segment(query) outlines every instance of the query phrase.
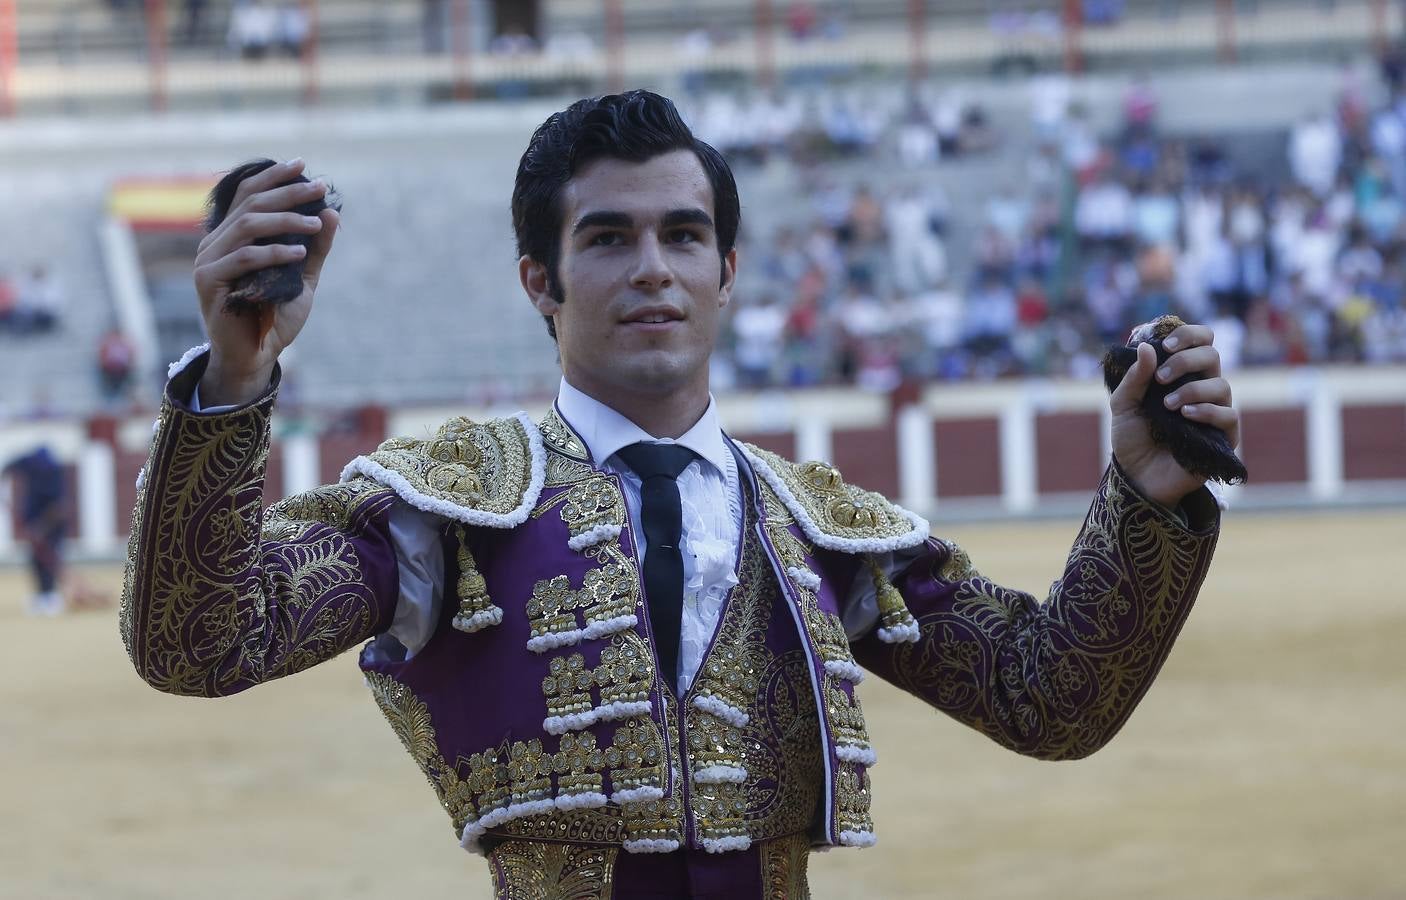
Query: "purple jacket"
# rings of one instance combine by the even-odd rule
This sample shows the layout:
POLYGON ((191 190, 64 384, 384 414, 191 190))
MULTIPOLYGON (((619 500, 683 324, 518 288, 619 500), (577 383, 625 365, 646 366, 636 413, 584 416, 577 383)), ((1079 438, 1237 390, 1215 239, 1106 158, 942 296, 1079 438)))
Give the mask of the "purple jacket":
POLYGON ((192 416, 171 398, 187 396, 204 363, 199 359, 171 383, 137 503, 121 617, 123 635, 137 672, 158 690, 205 696, 226 694, 308 667, 385 632, 395 611, 399 580, 385 516, 401 501, 443 516, 447 565, 444 619, 429 644, 408 661, 394 640, 371 640, 361 664, 380 708, 429 780, 467 849, 508 836, 619 845, 630 851, 664 851, 686 844, 720 852, 806 827, 817 844, 872 844, 867 768, 875 762, 854 688, 867 668, 1014 750, 1043 758, 1081 757, 1110 740, 1150 684, 1193 602, 1213 550, 1219 513, 1203 491, 1185 505, 1192 527, 1142 498, 1112 466, 1047 604, 980 578, 955 544, 930 537, 922 519, 850 485, 825 464, 796 465, 753 447, 735 444, 751 500, 736 589, 693 689, 679 702, 659 680, 619 482, 589 461, 583 444, 554 413, 538 425, 522 416, 482 423, 453 419, 428 441, 393 440, 349 465, 342 482, 260 509, 271 397, 226 415, 192 416), (851 648, 839 620, 839 600, 857 576, 875 579, 881 627, 851 648), (872 555, 921 546, 917 560, 890 583, 872 555), (790 743, 762 739, 781 732, 809 735, 790 743), (813 781, 787 795, 778 784, 813 781))

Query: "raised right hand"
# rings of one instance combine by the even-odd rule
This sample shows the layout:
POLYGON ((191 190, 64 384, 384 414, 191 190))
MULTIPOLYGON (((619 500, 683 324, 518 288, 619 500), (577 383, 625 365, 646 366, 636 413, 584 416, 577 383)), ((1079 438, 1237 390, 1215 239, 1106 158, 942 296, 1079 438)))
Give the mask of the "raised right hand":
POLYGON ((302 173, 304 161, 297 159, 270 167, 240 183, 225 220, 200 242, 195 260, 194 279, 211 348, 209 363, 199 386, 202 406, 250 403, 267 389, 278 355, 294 340, 309 316, 319 276, 339 224, 338 212, 329 208, 316 217, 306 217, 288 210, 326 196, 327 184, 317 181, 277 186, 302 173), (298 298, 277 306, 272 327, 260 346, 256 317, 236 316, 225 311, 226 299, 235 280, 246 273, 299 260, 306 254, 303 289, 298 298), (254 240, 286 233, 316 234, 307 251, 302 246, 275 244, 256 246, 254 240))

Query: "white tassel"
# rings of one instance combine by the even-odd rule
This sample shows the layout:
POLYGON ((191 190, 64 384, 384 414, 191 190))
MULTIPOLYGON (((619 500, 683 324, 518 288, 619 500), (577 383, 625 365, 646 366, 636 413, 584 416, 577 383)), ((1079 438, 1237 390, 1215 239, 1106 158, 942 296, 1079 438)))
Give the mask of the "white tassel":
POLYGON ((739 851, 748 849, 751 844, 750 836, 742 835, 719 838, 704 838, 701 842, 706 851, 712 853, 721 853, 731 851, 739 851))
POLYGON ((591 791, 574 794, 569 794, 557 797, 554 802, 555 809, 565 811, 588 808, 599 808, 607 805, 608 799, 603 793, 591 791))
POLYGON ((649 701, 615 701, 583 712, 549 717, 544 720, 543 727, 549 734, 560 735, 570 731, 577 731, 599 722, 620 720, 636 716, 648 715, 650 708, 649 701))
POLYGON ((569 538, 567 547, 574 551, 582 551, 590 547, 619 537, 623 528, 619 524, 601 523, 569 538))
POLYGON ((796 566, 791 566, 786 570, 788 575, 799 585, 813 591, 819 590, 822 582, 820 576, 813 571, 807 568, 796 566))
POLYGON ((135 481, 135 487, 138 492, 141 491, 145 483, 147 470, 145 464, 139 471, 135 481))
POLYGON ((856 664, 847 660, 825 660, 824 665, 825 671, 834 677, 847 680, 856 685, 861 684, 865 677, 864 671, 856 664))
POLYGON ((870 831, 853 831, 847 830, 840 832, 839 838, 842 845, 854 847, 868 847, 873 846, 876 842, 876 837, 874 833, 870 831))
POLYGON ((701 710, 709 713, 736 727, 744 727, 750 722, 750 717, 746 712, 711 695, 698 695, 693 698, 692 705, 701 710))
POLYGON ((879 627, 877 633, 880 640, 887 643, 915 643, 921 638, 920 628, 914 623, 904 623, 890 628, 879 627))
POLYGON ((747 770, 740 767, 721 765, 714 765, 695 770, 693 777, 696 784, 714 784, 727 783, 740 784, 745 783, 748 776, 747 770))
POLYGON ((664 792, 661 788, 649 786, 614 791, 610 797, 610 801, 618 805, 641 802, 663 800, 664 792))
POLYGON ((628 840, 622 843, 622 847, 626 852, 635 853, 668 853, 680 849, 679 841, 671 839, 651 839, 628 840))
POLYGON ((593 640, 602 638, 612 634, 634 628, 639 623, 636 614, 628 614, 604 620, 590 622, 582 632, 584 638, 593 640))
POLYGON ((565 632, 551 632, 530 638, 526 644, 526 648, 531 651, 540 654, 552 649, 578 644, 584 635, 583 629, 573 629, 565 632))
POLYGON ((452 622, 452 627, 462 632, 472 633, 484 628, 500 624, 503 617, 503 610, 497 607, 492 607, 475 613, 468 617, 460 616, 455 616, 452 622))
POLYGON ((873 767, 877 761, 876 752, 872 746, 861 744, 839 744, 836 748, 836 756, 843 761, 861 764, 867 767, 873 767))

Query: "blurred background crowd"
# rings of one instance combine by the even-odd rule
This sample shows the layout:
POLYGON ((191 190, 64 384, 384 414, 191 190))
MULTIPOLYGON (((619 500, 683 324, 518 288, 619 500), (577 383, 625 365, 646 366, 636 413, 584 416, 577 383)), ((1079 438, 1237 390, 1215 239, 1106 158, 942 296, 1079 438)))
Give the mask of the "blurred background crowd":
POLYGON ((749 112, 725 96, 704 101, 699 123, 740 165, 777 164, 796 168, 808 191, 771 234, 750 233, 744 246, 756 302, 737 305, 730 318, 731 372, 740 386, 803 385, 840 381, 887 389, 907 378, 952 379, 1025 375, 1090 377, 1105 345, 1123 340, 1132 325, 1166 313, 1213 324, 1227 366, 1406 361, 1406 312, 1402 300, 1406 244, 1406 99, 1397 65, 1387 59, 1380 74, 1390 89, 1383 103, 1369 103, 1364 87, 1371 73, 1344 65, 1335 110, 1306 115, 1283 135, 1249 138, 1168 135, 1158 127, 1159 95, 1148 77, 1137 78, 1121 99, 1118 130, 1105 138, 1091 128, 1089 110, 1071 100, 1068 81, 1055 75, 1033 81, 1027 134, 994 134, 981 110, 949 92, 931 104, 915 100, 893 121, 875 121, 857 107, 802 110, 784 100, 760 101, 749 112), (923 184, 922 169, 949 157, 984 153, 1015 136, 1033 148, 1020 179, 992 185, 981 205, 954 207, 940 187, 923 184), (861 156, 875 169, 901 169, 911 175, 880 191, 864 178, 836 179, 835 159, 861 156), (954 260, 949 238, 955 226, 976 233, 954 260))

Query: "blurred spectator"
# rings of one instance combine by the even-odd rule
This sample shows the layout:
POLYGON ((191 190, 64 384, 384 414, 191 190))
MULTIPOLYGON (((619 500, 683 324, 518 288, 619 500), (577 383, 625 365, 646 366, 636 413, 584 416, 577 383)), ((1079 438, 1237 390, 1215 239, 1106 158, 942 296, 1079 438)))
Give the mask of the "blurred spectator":
POLYGON ((120 399, 130 384, 135 360, 135 347, 127 336, 116 326, 112 326, 103 334, 98 343, 97 356, 98 370, 105 398, 111 402, 120 399))
POLYGON ((207 4, 206 0, 184 0, 183 6, 184 16, 181 31, 183 41, 188 44, 196 43, 203 37, 204 29, 204 13, 207 4))
POLYGON ((228 43, 244 59, 255 60, 264 58, 278 41, 280 29, 280 12, 265 0, 237 0, 230 13, 228 43))
POLYGON ((62 611, 63 603, 58 587, 62 569, 62 546, 67 533, 68 523, 65 508, 66 483, 63 469, 47 447, 41 446, 8 462, 0 472, 0 476, 10 476, 19 490, 21 502, 19 517, 22 538, 29 546, 30 560, 36 591, 29 601, 29 612, 40 615, 56 615, 62 611))
POLYGON ((447 37, 450 23, 449 8, 450 0, 421 0, 421 24, 423 49, 427 54, 436 55, 443 54, 447 49, 447 37))
POLYGON ((815 5, 807 0, 794 0, 789 5, 786 16, 787 27, 791 37, 795 40, 802 41, 809 39, 815 35, 819 21, 819 17, 815 5))
POLYGON ((301 57, 310 34, 310 23, 306 9, 300 0, 285 0, 278 9, 277 43, 283 53, 292 57, 301 57))
POLYGON ((1342 139, 1337 127, 1327 116, 1317 114, 1306 117, 1295 126, 1290 137, 1289 158, 1293 173, 1296 179, 1320 197, 1326 197, 1334 187, 1342 157, 1342 139))
POLYGON ((19 295, 15 284, 4 273, 0 271, 0 329, 7 330, 13 330, 19 295))
POLYGON ((45 265, 37 263, 23 279, 14 287, 15 297, 11 312, 8 318, 10 330, 26 334, 47 332, 57 327, 60 321, 64 304, 64 300, 60 287, 45 265))
POLYGON ((887 233, 890 239, 890 252, 893 279, 898 288, 905 293, 916 293, 940 282, 946 277, 947 265, 946 251, 939 233, 940 223, 939 214, 914 185, 901 190, 887 201, 884 212, 887 233))
POLYGON ((732 318, 732 328, 735 339, 734 361, 739 385, 743 387, 761 387, 771 383, 774 370, 781 358, 783 346, 783 337, 787 324, 787 314, 772 295, 762 295, 759 302, 741 305, 732 318))
POLYGON ((520 26, 516 25, 511 25, 491 40, 488 47, 490 53, 503 56, 517 56, 535 53, 538 48, 537 41, 520 26))

